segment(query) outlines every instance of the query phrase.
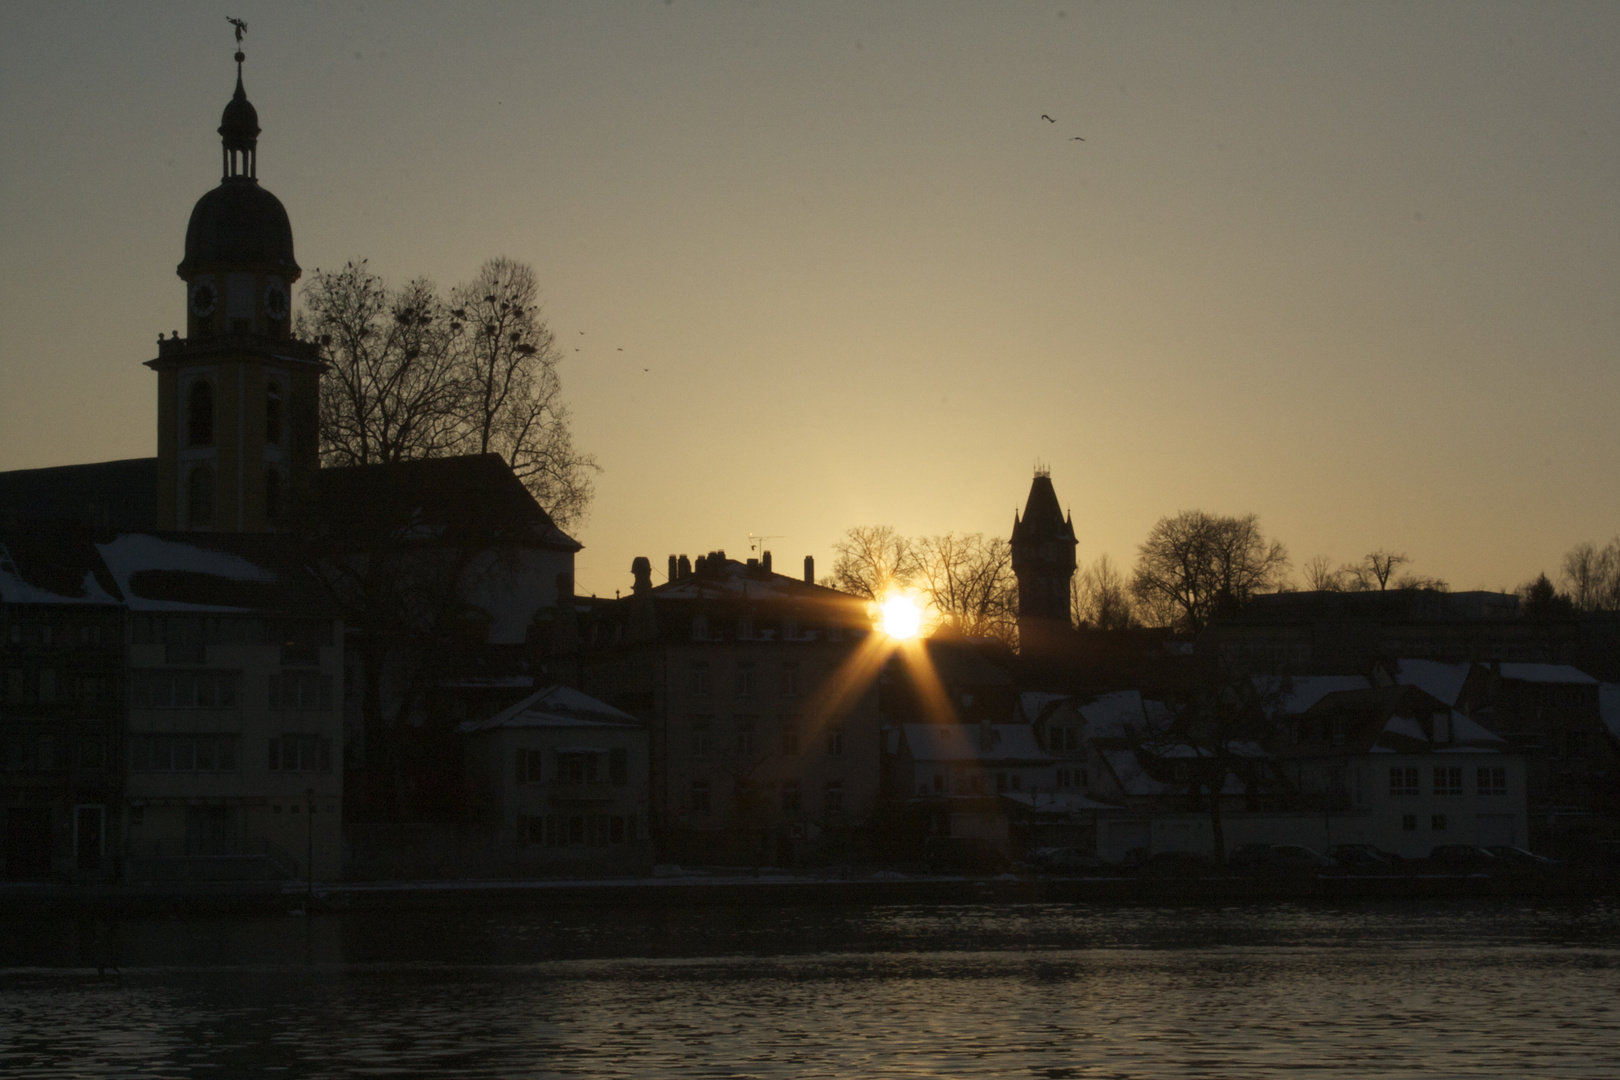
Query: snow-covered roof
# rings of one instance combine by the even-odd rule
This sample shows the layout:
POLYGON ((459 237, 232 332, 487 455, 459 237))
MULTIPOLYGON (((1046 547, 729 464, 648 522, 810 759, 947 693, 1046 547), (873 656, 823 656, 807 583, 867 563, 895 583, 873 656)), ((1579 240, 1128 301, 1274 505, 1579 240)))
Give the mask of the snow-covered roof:
POLYGON ((1608 729, 1615 738, 1620 739, 1620 683, 1601 683, 1599 689, 1599 707, 1601 718, 1608 729))
POLYGON ((1502 678, 1537 683, 1583 684, 1588 685, 1597 684, 1598 680, 1571 665, 1536 663, 1511 663, 1505 662, 1500 665, 1502 678))
MULTIPOLYGON (((136 588, 136 575, 193 575, 192 581, 210 579, 230 585, 278 585, 275 572, 236 554, 145 533, 124 533, 96 547, 132 610, 180 612, 237 612, 258 609, 258 604, 205 603, 152 596, 152 588, 136 588)), ((222 591, 219 599, 227 599, 227 591, 222 591)))
POLYGON ((1130 730, 1144 728, 1147 719, 1141 694, 1133 689, 1104 694, 1080 706, 1078 710, 1087 723, 1086 733, 1089 738, 1122 738, 1127 736, 1130 730))
POLYGON ((1470 663, 1454 663, 1416 659, 1403 659, 1396 662, 1395 682, 1399 685, 1411 685, 1423 690, 1447 705, 1456 705, 1461 691, 1471 669, 1470 663))
POLYGON ((1077 792, 1068 791, 1050 792, 1023 792, 1001 792, 1000 797, 1039 812, 1051 812, 1058 813, 1092 811, 1116 811, 1121 808, 1111 804, 1097 801, 1077 792))
POLYGON ((1130 750, 1108 750, 1100 752, 1125 795, 1132 796, 1142 796, 1162 794, 1170 789, 1168 785, 1152 777, 1142 766, 1135 752, 1130 750))
POLYGON ((967 724, 904 724, 903 729, 905 743, 912 758, 917 761, 947 761, 1044 762, 1052 760, 1051 756, 1040 748, 1032 728, 1023 724, 992 724, 992 747, 988 750, 980 749, 980 726, 967 724))
MULTIPOLYGON (((1305 712, 1328 694, 1342 691, 1368 689, 1371 684, 1366 677, 1359 675, 1293 676, 1290 680, 1291 692, 1282 699, 1281 704, 1284 712, 1291 715, 1305 712)), ((1275 676, 1254 676, 1254 685, 1263 693, 1271 693, 1277 689, 1282 680, 1275 676)))
POLYGON ((117 604, 121 602, 118 598, 108 594, 91 570, 86 570, 77 595, 61 593, 26 580, 15 559, 4 544, 0 542, 0 600, 16 604, 117 604))
POLYGON ((1385 724, 1370 752, 1401 752, 1415 748, 1402 746, 1402 742, 1415 742, 1423 745, 1417 752, 1428 751, 1453 753, 1494 753, 1506 745, 1505 740, 1462 713, 1454 710, 1449 715, 1449 741, 1442 743, 1433 742, 1429 733, 1417 719, 1397 714, 1391 715, 1385 724))
POLYGON ((467 721, 458 726, 460 731, 469 733, 505 727, 549 727, 586 728, 595 727, 618 728, 641 725, 635 717, 572 688, 561 686, 550 686, 534 693, 487 719, 467 721))
POLYGON ((1032 722, 1042 716, 1049 708, 1069 699, 1070 695, 1050 692, 1026 691, 1019 694, 1019 705, 1020 711, 1025 720, 1032 722))

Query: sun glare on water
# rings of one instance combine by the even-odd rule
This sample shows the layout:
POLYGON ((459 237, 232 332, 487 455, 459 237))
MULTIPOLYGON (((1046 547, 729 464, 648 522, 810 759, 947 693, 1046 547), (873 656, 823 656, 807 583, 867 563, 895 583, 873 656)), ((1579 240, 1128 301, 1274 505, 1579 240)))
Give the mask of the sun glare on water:
POLYGON ((887 598, 881 606, 880 629, 890 637, 901 640, 913 638, 920 634, 922 619, 922 611, 914 599, 902 594, 895 594, 887 598))

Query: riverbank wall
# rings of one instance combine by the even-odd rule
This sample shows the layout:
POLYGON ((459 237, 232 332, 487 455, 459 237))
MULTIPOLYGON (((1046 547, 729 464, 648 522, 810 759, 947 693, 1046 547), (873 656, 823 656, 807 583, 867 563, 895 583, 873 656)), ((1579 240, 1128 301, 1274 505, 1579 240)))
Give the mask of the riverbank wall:
POLYGON ((354 883, 227 883, 183 886, 89 886, 12 884, 0 886, 0 915, 77 915, 165 912, 215 913, 384 912, 392 910, 476 911, 481 909, 762 907, 812 905, 937 905, 1029 903, 1146 904, 1234 904, 1296 901, 1340 903, 1457 898, 1550 899, 1620 894, 1620 876, 1544 876, 1431 875, 1258 877, 1220 876, 1189 878, 1000 876, 995 878, 867 876, 843 878, 745 874, 579 881, 461 881, 354 883))

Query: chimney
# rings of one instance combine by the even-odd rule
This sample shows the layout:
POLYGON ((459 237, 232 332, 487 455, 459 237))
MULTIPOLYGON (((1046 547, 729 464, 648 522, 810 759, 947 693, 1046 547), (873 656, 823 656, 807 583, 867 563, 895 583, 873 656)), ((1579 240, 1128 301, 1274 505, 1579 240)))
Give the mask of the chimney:
POLYGON ((678 557, 678 578, 684 579, 692 575, 692 566, 687 556, 683 554, 678 557))
POLYGON ((807 584, 815 584, 814 563, 814 558, 810 555, 804 556, 803 566, 804 582, 807 584))
POLYGON ((770 550, 764 550, 762 557, 762 568, 767 573, 772 572, 772 558, 770 550))
POLYGON ((678 570, 678 563, 676 555, 669 554, 667 564, 667 580, 671 582, 677 580, 678 570))
POLYGON ((644 556, 636 556, 632 563, 633 585, 634 592, 639 593, 645 592, 651 588, 651 567, 650 560, 644 556))

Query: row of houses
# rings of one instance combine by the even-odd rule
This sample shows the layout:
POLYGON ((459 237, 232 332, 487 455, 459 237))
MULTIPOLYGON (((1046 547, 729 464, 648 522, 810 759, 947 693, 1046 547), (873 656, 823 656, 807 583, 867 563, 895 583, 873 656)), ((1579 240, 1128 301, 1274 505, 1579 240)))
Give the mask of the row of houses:
POLYGON ((941 838, 1009 845, 1064 838, 1116 855, 1136 847, 1230 846, 1242 837, 1359 838, 1405 852, 1445 839, 1537 841, 1537 820, 1615 820, 1615 680, 1620 680, 1620 622, 1527 622, 1497 594, 1263 597, 1191 642, 1158 631, 1080 632, 1068 620, 1077 536, 1046 472, 1038 472, 1011 535, 1020 648, 948 635, 904 643, 875 630, 864 600, 816 585, 813 565, 777 574, 768 551, 740 562, 720 552, 635 559, 623 597, 578 596, 573 561, 579 548, 495 454, 323 468, 320 405, 328 344, 299 340, 289 319, 300 274, 287 210, 258 180, 259 119, 243 88, 240 51, 236 87, 220 119, 224 176, 194 204, 177 270, 185 330, 157 340, 155 457, 0 473, 0 802, 5 876, 164 880, 628 873, 668 860, 760 865, 835 858, 909 860, 941 838))

